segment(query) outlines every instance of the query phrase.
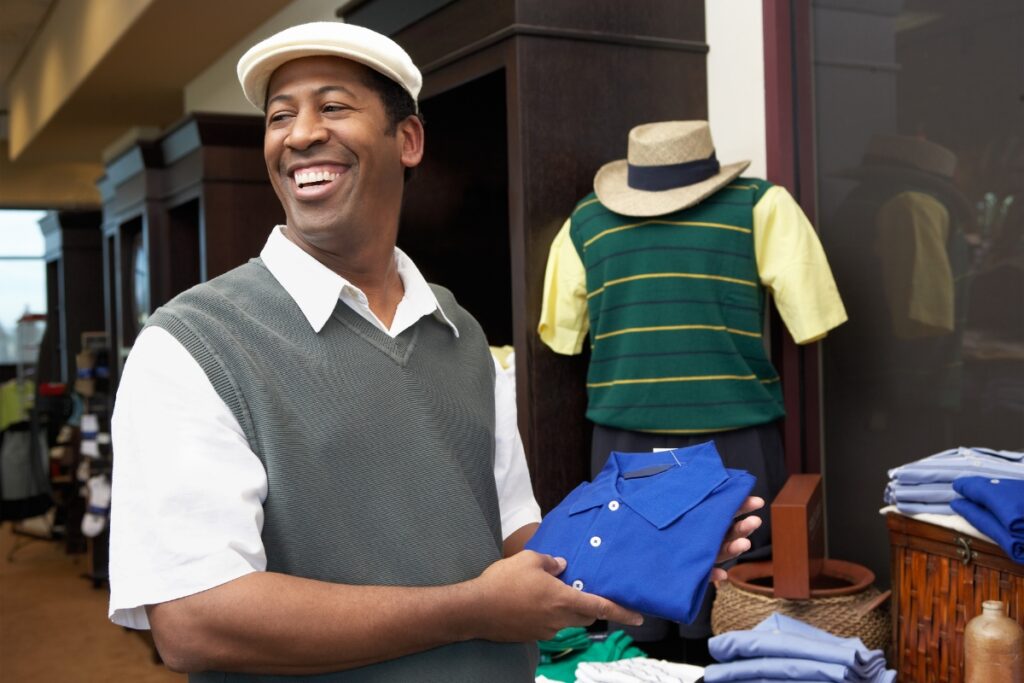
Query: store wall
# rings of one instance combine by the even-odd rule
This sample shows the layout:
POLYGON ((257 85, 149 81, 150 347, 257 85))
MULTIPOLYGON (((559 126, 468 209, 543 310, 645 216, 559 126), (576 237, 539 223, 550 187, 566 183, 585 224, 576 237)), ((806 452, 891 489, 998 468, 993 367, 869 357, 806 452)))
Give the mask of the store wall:
POLYGON ((752 160, 746 175, 764 178, 766 170, 764 60, 763 49, 762 0, 716 0, 705 3, 706 37, 709 47, 707 70, 709 120, 719 159, 724 163, 745 159, 752 160))
POLYGON ((258 114, 243 96, 236 74, 236 66, 240 57, 256 42, 292 25, 315 21, 332 21, 337 19, 335 15, 336 10, 345 4, 345 0, 296 0, 288 6, 238 42, 184 88, 185 112, 206 112, 250 114, 258 114))

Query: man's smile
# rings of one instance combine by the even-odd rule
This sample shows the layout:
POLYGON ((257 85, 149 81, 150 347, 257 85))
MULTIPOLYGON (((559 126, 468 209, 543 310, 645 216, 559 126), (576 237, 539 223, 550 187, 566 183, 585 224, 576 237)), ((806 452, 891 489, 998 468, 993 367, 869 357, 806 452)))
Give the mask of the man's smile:
POLYGON ((313 165, 296 166, 289 169, 287 173, 291 180, 296 198, 304 199, 317 199, 330 193, 337 185, 339 181, 350 169, 350 165, 317 163, 313 165))

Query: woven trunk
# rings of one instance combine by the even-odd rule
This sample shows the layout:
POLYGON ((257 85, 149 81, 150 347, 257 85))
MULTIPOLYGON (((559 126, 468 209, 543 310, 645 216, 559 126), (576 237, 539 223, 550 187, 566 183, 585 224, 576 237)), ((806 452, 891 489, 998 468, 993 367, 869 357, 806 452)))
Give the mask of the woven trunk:
POLYGON ((1024 565, 1013 563, 998 546, 947 529, 899 515, 888 515, 890 535, 893 591, 892 602, 893 648, 900 681, 919 683, 961 683, 964 675, 964 629, 968 621, 982 611, 982 603, 987 600, 1000 600, 1007 606, 1009 617, 1021 624, 1024 619, 1024 565))

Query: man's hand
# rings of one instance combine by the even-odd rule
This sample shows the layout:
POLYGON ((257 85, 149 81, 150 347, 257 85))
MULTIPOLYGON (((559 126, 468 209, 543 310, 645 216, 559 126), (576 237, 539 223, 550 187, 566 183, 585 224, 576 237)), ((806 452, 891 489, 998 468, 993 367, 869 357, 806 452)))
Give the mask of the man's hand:
POLYGON ((516 642, 551 639, 560 629, 571 626, 587 626, 600 619, 635 625, 642 623, 642 616, 604 598, 569 587, 556 577, 565 569, 566 563, 564 559, 526 550, 493 564, 479 577, 471 582, 475 591, 479 592, 479 604, 486 606, 486 610, 477 615, 473 629, 473 636, 489 640, 516 642))
MULTIPOLYGON (((734 524, 725 538, 715 563, 724 562, 734 558, 751 548, 751 544, 747 537, 761 526, 762 521, 759 517, 751 515, 743 518, 734 524)), ((765 505, 764 499, 757 497, 748 497, 737 511, 735 516, 742 516, 760 509, 765 505)), ((711 571, 711 581, 716 582, 727 578, 727 572, 723 569, 716 567, 711 571)))

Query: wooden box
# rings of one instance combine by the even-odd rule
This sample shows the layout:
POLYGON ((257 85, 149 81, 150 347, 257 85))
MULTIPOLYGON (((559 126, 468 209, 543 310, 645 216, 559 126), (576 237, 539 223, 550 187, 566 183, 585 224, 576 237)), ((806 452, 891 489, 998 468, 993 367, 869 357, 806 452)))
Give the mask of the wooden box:
POLYGON ((1024 565, 1012 562, 998 546, 948 529, 891 513, 887 521, 890 537, 892 574, 893 653, 889 663, 896 666, 900 681, 918 683, 963 682, 963 634, 967 622, 981 612, 984 600, 1001 600, 1006 606, 1010 617, 1024 624, 1024 565))
POLYGON ((824 555, 824 533, 821 478, 820 474, 793 474, 771 504, 773 560, 773 584, 775 598, 806 599, 811 598, 811 590, 815 578, 822 572, 824 555))

